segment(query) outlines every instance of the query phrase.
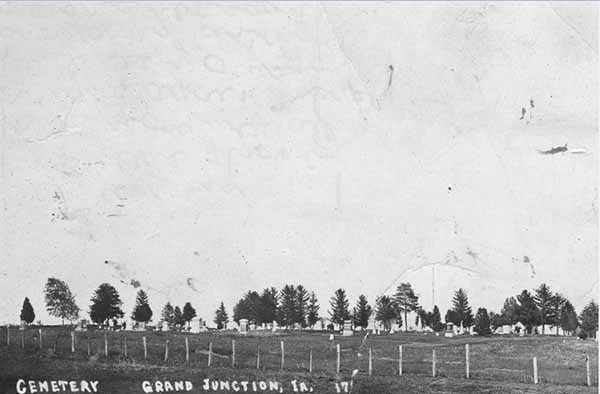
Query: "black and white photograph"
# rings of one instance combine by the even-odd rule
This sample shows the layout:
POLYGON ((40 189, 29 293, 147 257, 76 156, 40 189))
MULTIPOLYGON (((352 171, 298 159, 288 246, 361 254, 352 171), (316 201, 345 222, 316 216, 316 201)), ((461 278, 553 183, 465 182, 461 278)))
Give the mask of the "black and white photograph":
POLYGON ((598 392, 599 231, 598 227, 599 23, 598 2, 190 1, 10 1, 0 3, 0 394, 74 393, 311 394, 590 394, 598 392))

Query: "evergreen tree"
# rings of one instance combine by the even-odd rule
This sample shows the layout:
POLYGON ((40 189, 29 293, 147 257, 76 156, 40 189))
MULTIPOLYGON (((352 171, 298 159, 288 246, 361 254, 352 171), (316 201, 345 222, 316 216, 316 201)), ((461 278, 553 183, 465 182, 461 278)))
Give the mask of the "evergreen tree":
POLYGON ((341 289, 336 290, 333 297, 330 300, 330 311, 331 321, 340 325, 343 325, 345 320, 347 320, 350 318, 349 307, 349 303, 346 296, 345 290, 341 289))
POLYGON ((214 321, 217 326, 217 329, 221 329, 225 328, 228 322, 229 322, 228 315, 224 306, 223 302, 222 301, 218 309, 216 310, 215 315, 214 321))
POLYGON ((534 326, 538 325, 540 320, 539 315, 539 311, 531 294, 527 290, 523 290, 520 295, 517 296, 518 305, 517 312, 517 318, 526 328, 528 333, 531 333, 534 326))
POLYGON ((319 316, 318 312, 320 308, 315 294, 314 292, 311 292, 307 311, 307 320, 309 327, 313 327, 317 322, 319 320, 319 316))
POLYGON ((71 321, 78 319, 80 309, 76 304, 74 296, 65 282, 56 278, 48 278, 44 291, 45 293, 46 309, 50 315, 61 319, 64 326, 64 319, 71 321))
POLYGON ((426 312, 423 308, 419 307, 417 311, 418 320, 419 320, 418 324, 420 324, 422 328, 427 327, 431 327, 431 321, 432 313, 430 312, 426 312))
POLYGON ((500 314, 501 316, 502 325, 512 325, 518 322, 518 310, 519 306, 516 299, 514 297, 510 297, 505 299, 503 307, 500 314))
POLYGON ((240 319, 247 319, 256 323, 258 323, 260 319, 259 317, 260 307, 260 298, 259 294, 255 291, 248 291, 238 302, 234 307, 233 312, 233 320, 239 323, 240 319))
POLYGON ((371 315, 372 311, 371 307, 368 303, 367 298, 361 294, 358 299, 355 309, 354 318, 354 322, 355 326, 360 327, 367 328, 369 319, 371 315))
POLYGON ((278 293, 275 287, 265 288, 260 296, 259 305, 258 321, 255 323, 259 324, 266 323, 271 323, 277 319, 278 301, 278 293))
POLYGON ((173 320, 174 318, 174 327, 178 329, 179 329, 183 326, 185 322, 183 318, 183 314, 181 309, 177 305, 174 309, 173 320))
POLYGON ((494 330, 504 325, 502 315, 491 311, 489 313, 490 325, 492 329, 493 330, 494 330))
POLYGON ((395 321, 399 321, 400 325, 402 320, 402 319, 395 304, 391 297, 384 295, 376 298, 376 319, 382 322, 386 330, 391 330, 391 324, 395 321))
POLYGON ((282 289, 280 293, 280 304, 278 316, 280 325, 287 327, 293 326, 293 323, 297 321, 297 309, 296 305, 297 297, 297 293, 296 288, 292 285, 285 285, 282 289))
POLYGON ((170 302, 167 302, 163 308, 161 314, 161 321, 166 323, 170 330, 171 329, 175 328, 176 324, 175 314, 175 310, 173 306, 172 306, 170 302))
POLYGON ((541 320, 542 328, 542 334, 545 334, 545 324, 553 324, 552 313, 553 315, 552 305, 553 295, 548 286, 543 282, 535 292, 534 301, 539 311, 539 315, 541 320))
POLYGON ((295 323, 300 323, 302 328, 306 327, 307 324, 306 319, 307 310, 309 299, 309 292, 301 285, 296 286, 296 300, 295 305, 296 309, 295 318, 295 323))
POLYGON ((131 316, 133 320, 140 323, 147 324, 151 320, 153 313, 149 305, 148 297, 144 290, 140 289, 137 294, 136 299, 136 303, 133 311, 131 316))
POLYGON ((478 335, 483 336, 487 336, 491 335, 490 320, 486 308, 479 308, 476 315, 475 320, 475 326, 474 330, 476 331, 478 335))
POLYGON ((407 314, 410 312, 417 311, 419 307, 418 302, 418 297, 415 293, 410 283, 402 283, 397 287, 394 299, 395 303, 400 312, 404 313, 404 322, 405 332, 408 328, 407 319, 407 314))
POLYGON ((459 324, 456 322, 460 322, 460 318, 458 315, 458 313, 451 309, 448 309, 445 315, 444 321, 447 323, 452 323, 456 325, 459 324))
POLYGON ((581 318, 581 328, 584 333, 589 337, 596 337, 596 333, 598 330, 598 304, 592 300, 588 305, 585 306, 581 313, 580 320, 581 318))
POLYGON ((458 326, 462 323, 463 327, 468 327, 472 325, 473 321, 473 316, 471 308, 469 305, 467 293, 464 289, 460 288, 455 292, 455 294, 452 301, 453 307, 452 309, 454 313, 450 316, 452 320, 449 320, 453 323, 458 326))
POLYGON ((25 297, 22 307, 20 315, 20 320, 24 322, 28 325, 32 323, 35 319, 35 315, 34 310, 31 304, 29 298, 25 297))
POLYGON ((578 326, 578 321, 576 312, 572 304, 566 299, 562 306, 560 316, 560 325, 564 332, 568 332, 572 335, 574 334, 578 326))
POLYGON ((186 302, 184 305, 183 309, 182 318, 184 322, 188 327, 189 328, 191 320, 197 316, 196 311, 193 307, 190 302, 186 302))
POLYGON ((556 335, 559 336, 559 327, 561 326, 562 318, 563 308, 567 300, 562 294, 556 293, 552 297, 549 303, 548 312, 548 321, 552 321, 556 328, 556 335))
POLYGON ((114 319, 118 317, 123 317, 124 313, 121 309, 122 302, 116 289, 111 285, 107 283, 102 283, 95 291, 91 301, 90 310, 89 314, 92 321, 98 324, 107 324, 110 319, 114 319))
POLYGON ((434 305, 433 311, 431 317, 431 328, 436 332, 440 332, 444 329, 444 325, 441 321, 441 317, 438 306, 434 305))

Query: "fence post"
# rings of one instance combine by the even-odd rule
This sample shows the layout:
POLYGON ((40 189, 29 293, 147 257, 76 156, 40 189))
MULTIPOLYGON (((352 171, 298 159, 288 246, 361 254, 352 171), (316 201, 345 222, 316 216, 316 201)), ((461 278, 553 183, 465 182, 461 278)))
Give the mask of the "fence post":
POLYGON ((537 357, 533 357, 533 364, 534 384, 538 384, 538 372, 537 361, 537 357))
POLYGON ((39 333, 39 348, 41 349, 43 348, 42 343, 42 330, 40 327, 38 331, 39 333))
POLYGON ((87 350, 88 358, 91 354, 91 347, 89 333, 87 336, 87 350))
POLYGON ((128 356, 127 339, 127 337, 124 333, 124 357, 127 358, 128 356))
POLYGON ((402 345, 399 345, 399 376, 402 376, 403 372, 402 364, 403 362, 403 358, 402 345))
POLYGON ((147 341, 145 336, 142 337, 143 342, 144 356, 144 360, 147 360, 147 341))
POLYGON ((24 334, 24 330, 22 331, 21 332, 21 347, 24 351, 25 343, 24 334))
POLYGON ((436 353, 434 348, 432 351, 432 376, 435 377, 436 375, 436 353))
POLYGON ((7 333, 7 346, 10 345, 10 328, 8 324, 6 325, 7 333))
POLYGON ((280 369, 283 370, 284 366, 285 356, 284 345, 284 341, 281 341, 280 346, 281 344, 281 364, 280 369))
POLYGON ((105 355, 107 358, 108 354, 108 346, 107 335, 108 334, 104 333, 104 345, 105 355))
POLYGON ((187 335, 185 338, 185 346, 186 358, 186 362, 189 362, 189 341, 187 335))
POLYGON ((232 367, 235 367, 235 340, 232 340, 232 367))
POLYGON ((586 365, 586 380, 587 386, 591 386, 590 366, 589 357, 586 353, 586 359, 585 357, 586 365))
POLYGON ((470 375, 469 353, 469 344, 465 344, 465 362, 466 374, 466 378, 469 379, 470 375))
POLYGON ((212 366, 211 365, 212 357, 212 342, 209 343, 208 358, 208 367, 212 366))
POLYGON ((341 357, 340 352, 341 354, 341 351, 340 344, 338 343, 336 346, 337 355, 336 372, 339 376, 340 371, 341 357))
POLYGON ((164 360, 165 362, 168 361, 168 357, 169 351, 168 353, 169 347, 168 348, 169 342, 169 340, 167 339, 166 338, 165 347, 164 360))
POLYGON ((372 349, 373 348, 369 347, 368 358, 368 373, 370 377, 372 374, 372 349))
POLYGON ((71 331, 71 353, 75 353, 75 332, 73 331, 71 331))
POLYGON ((311 347, 309 354, 309 373, 312 373, 313 367, 313 351, 311 347))
POLYGON ((257 351, 256 368, 259 369, 260 369, 260 341, 257 345, 257 351))

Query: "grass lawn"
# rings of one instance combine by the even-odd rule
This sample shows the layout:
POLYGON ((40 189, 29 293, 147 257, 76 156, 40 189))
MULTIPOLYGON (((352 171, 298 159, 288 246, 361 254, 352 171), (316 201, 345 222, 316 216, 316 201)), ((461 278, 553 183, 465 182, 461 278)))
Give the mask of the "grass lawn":
MULTIPOLYGON (((39 346, 39 333, 36 327, 23 332, 11 329, 11 344, 6 346, 6 328, 0 328, 0 392, 15 393, 17 379, 50 380, 55 379, 72 380, 99 380, 100 393, 142 393, 142 381, 187 380, 193 383, 193 392, 203 392, 204 379, 231 381, 277 381, 284 392, 294 393, 293 380, 299 390, 299 381, 317 393, 333 393, 351 391, 340 382, 349 382, 353 370, 360 370, 353 380, 352 393, 504 393, 508 392, 589 393, 598 391, 598 346, 595 340, 582 341, 568 337, 464 337, 448 338, 413 333, 375 336, 336 337, 331 343, 328 334, 303 332, 279 332, 275 334, 242 336, 229 332, 214 332, 195 334, 168 332, 116 332, 94 331, 75 333, 75 353, 71 352, 71 330, 56 327, 43 327, 42 332, 42 350, 39 346), (470 379, 465 378, 465 344, 469 344, 470 379), (586 386, 585 355, 589 356, 592 388, 586 386), (537 358, 539 385, 533 385, 533 357, 537 358), (403 377, 398 376, 400 344, 402 348, 403 377), (336 375, 338 343, 340 347, 340 374, 336 375), (209 344, 212 344, 211 367, 207 366, 209 344), (235 364, 232 368, 232 341, 235 341, 235 364), (187 336, 189 347, 189 361, 186 361, 185 340, 187 336), (281 341, 284 345, 284 364, 281 370, 281 341), (147 359, 144 360, 143 335, 147 344, 147 359), (104 337, 106 333, 108 356, 104 356, 104 337), (371 354, 372 375, 368 376, 370 348, 371 354), (165 344, 169 340, 168 358, 165 362, 165 344), (434 350, 436 377, 432 376, 434 350), (312 352, 312 373, 308 372, 312 352), (257 353, 261 355, 257 369, 257 353)), ((235 392, 227 389, 212 392, 235 392)))

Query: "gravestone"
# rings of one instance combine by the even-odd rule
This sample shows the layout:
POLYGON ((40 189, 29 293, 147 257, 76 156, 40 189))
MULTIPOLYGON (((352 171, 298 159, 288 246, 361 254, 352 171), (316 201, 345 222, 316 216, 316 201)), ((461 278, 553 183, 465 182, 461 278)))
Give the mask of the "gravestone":
POLYGON ((239 333, 243 335, 246 335, 248 332, 248 319, 240 319, 239 322, 239 333))
POLYGON ((86 330, 88 322, 86 319, 81 319, 78 323, 75 329, 77 331, 82 331, 86 330))
POLYGON ((207 332, 208 330, 206 323, 207 322, 200 318, 198 321, 198 332, 207 332))
POLYGON ((248 329, 249 327, 249 331, 254 331, 258 328, 257 327, 255 323, 251 323, 250 325, 249 323, 248 329))
POLYGON ((277 329, 278 328, 277 323, 274 319, 273 321, 272 326, 272 332, 275 332, 277 329))
POLYGON ((342 333, 343 336, 351 336, 353 335, 352 322, 351 320, 345 320, 344 323, 342 333))
POLYGON ((169 327, 167 323, 168 322, 163 321, 162 323, 161 321, 161 331, 169 331, 169 327))

